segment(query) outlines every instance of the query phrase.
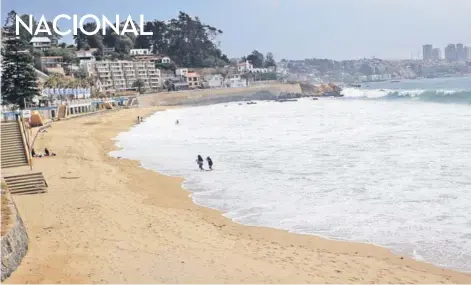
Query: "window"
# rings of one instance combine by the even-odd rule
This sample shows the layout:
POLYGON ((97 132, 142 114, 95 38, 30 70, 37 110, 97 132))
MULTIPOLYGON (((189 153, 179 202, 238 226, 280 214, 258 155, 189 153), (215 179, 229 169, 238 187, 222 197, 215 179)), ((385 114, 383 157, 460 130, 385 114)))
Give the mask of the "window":
POLYGON ((194 76, 193 81, 198 81, 196 76, 195 78, 194 76))

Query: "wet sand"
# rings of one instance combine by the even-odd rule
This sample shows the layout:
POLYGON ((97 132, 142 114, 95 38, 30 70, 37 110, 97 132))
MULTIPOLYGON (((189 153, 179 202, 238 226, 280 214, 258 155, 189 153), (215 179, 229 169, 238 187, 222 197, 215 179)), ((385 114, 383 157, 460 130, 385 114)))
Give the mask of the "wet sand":
POLYGON ((139 162, 108 157, 108 153, 115 148, 112 138, 134 126, 137 116, 148 115, 162 108, 155 107, 144 109, 128 109, 57 122, 37 139, 35 149, 40 150, 46 146, 58 156, 34 159, 34 170, 43 172, 49 185, 48 193, 40 195, 20 196, 14 198, 30 236, 30 250, 17 270, 5 283, 383 283, 471 283, 471 275, 452 271, 392 254, 387 249, 365 244, 332 241, 312 236, 292 234, 279 230, 239 225, 223 217, 220 212, 195 205, 181 187, 182 179, 162 175, 139 167, 139 162))

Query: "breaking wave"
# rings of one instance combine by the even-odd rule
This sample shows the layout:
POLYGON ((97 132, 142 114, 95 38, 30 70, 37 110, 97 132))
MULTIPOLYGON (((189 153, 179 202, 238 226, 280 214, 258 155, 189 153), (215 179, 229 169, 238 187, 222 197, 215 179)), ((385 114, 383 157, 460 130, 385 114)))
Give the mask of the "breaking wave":
POLYGON ((471 104, 471 90, 446 90, 448 89, 436 90, 410 89, 409 90, 387 89, 368 89, 350 88, 346 88, 341 91, 345 98, 368 99, 399 100, 405 100, 405 99, 431 102, 450 103, 460 103, 471 104))

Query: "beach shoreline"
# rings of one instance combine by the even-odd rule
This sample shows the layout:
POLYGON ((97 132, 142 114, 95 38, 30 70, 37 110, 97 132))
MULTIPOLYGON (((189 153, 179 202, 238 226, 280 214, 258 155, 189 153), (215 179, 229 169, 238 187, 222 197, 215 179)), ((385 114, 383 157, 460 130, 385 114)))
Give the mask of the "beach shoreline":
POLYGON ((48 194, 14 197, 31 239, 30 250, 18 269, 5 283, 126 283, 390 283, 471 283, 471 275, 442 268, 391 253, 388 249, 368 244, 330 240, 310 235, 302 235, 276 229, 241 225, 223 216, 222 212, 197 205, 189 196, 190 192, 182 188, 183 178, 172 177, 142 168, 139 162, 108 156, 111 151, 119 149, 113 140, 119 133, 127 131, 135 125, 137 116, 146 116, 168 108, 155 107, 140 109, 128 109, 55 123, 37 142, 37 150, 46 146, 57 153, 58 157, 35 160, 35 170, 43 172, 50 186, 48 194))

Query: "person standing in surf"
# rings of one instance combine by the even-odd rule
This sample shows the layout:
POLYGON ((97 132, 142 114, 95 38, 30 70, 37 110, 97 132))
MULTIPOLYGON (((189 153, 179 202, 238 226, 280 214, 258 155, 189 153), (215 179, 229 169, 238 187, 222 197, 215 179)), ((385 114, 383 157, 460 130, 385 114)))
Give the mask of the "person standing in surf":
POLYGON ((213 163, 212 159, 208 156, 206 160, 207 160, 209 168, 209 170, 212 170, 213 163))
POLYGON ((200 170, 204 170, 203 165, 204 161, 202 157, 200 156, 202 155, 198 155, 197 159, 196 161, 200 169, 200 170))

